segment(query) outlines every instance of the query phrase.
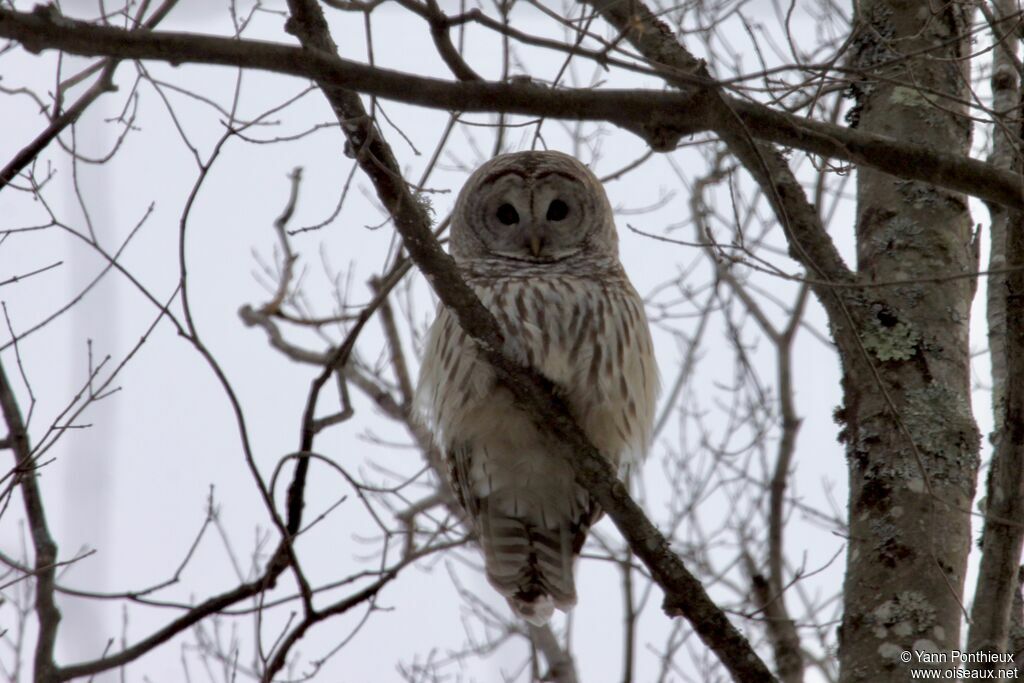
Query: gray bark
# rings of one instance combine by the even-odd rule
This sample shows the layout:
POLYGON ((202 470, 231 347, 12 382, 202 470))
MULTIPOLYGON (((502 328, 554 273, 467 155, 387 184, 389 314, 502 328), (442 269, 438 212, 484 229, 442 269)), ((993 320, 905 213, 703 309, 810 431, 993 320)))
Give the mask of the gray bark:
MULTIPOLYGON (((958 648, 967 557, 971 546, 969 513, 978 467, 979 437, 970 406, 968 326, 974 281, 960 278, 923 286, 913 284, 869 289, 863 308, 870 314, 856 323, 856 348, 850 348, 849 330, 836 330, 843 363, 844 404, 836 416, 843 421, 849 471, 849 539, 844 595, 844 613, 839 640, 842 683, 908 681, 909 666, 898 659, 906 650, 945 652, 958 648)), ((966 29, 970 18, 962 6, 938 2, 914 3, 876 0, 860 3, 854 25, 854 65, 866 75, 853 86, 857 104, 851 116, 860 129, 966 155, 970 140, 970 124, 959 101, 968 100, 966 29)), ((966 272, 976 268, 966 197, 957 193, 861 167, 858 171, 856 238, 859 276, 864 283, 925 277, 937 273, 966 272)), ((953 670, 955 662, 938 665, 953 670)))

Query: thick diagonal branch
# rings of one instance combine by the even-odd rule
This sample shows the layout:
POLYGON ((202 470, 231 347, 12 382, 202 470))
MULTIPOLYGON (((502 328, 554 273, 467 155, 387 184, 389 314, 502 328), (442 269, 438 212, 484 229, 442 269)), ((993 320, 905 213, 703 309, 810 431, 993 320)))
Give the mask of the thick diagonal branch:
MULTIPOLYGON (((367 115, 358 96, 326 78, 318 81, 335 112, 360 166, 374 184, 378 196, 389 212, 410 254, 444 304, 456 315, 462 328, 477 342, 483 355, 493 365, 498 379, 510 390, 521 407, 543 428, 557 436, 564 447, 559 455, 572 460, 578 481, 587 488, 615 523, 666 595, 665 608, 671 616, 686 616, 705 643, 713 649, 737 681, 770 681, 775 680, 761 659, 675 555, 665 539, 633 501, 608 462, 595 449, 570 414, 565 403, 555 396, 551 383, 536 372, 513 363, 501 353, 502 339, 495 319, 463 281, 450 257, 444 253, 430 229, 430 219, 424 205, 412 194, 387 143, 367 115)), ((309 0, 289 0, 292 15, 287 27, 308 49, 334 54, 335 47, 318 4, 309 0)))

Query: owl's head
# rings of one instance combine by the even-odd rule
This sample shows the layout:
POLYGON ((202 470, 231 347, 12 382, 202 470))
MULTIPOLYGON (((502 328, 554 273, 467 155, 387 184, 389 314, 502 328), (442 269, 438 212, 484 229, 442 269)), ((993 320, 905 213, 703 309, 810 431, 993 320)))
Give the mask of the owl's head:
POLYGON ((589 169, 573 157, 555 151, 529 151, 498 156, 484 164, 471 175, 459 195, 453 217, 450 251, 458 259, 497 257, 535 263, 556 262, 578 254, 606 256, 617 256, 617 237, 611 208, 602 185, 589 169))

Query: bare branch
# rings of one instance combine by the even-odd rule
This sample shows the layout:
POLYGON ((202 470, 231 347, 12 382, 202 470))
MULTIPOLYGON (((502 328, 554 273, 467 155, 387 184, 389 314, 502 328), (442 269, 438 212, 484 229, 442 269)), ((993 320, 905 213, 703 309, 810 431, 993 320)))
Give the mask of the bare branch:
MULTIPOLYGON (((60 49, 75 54, 165 61, 175 64, 186 62, 239 66, 311 78, 326 86, 352 90, 402 102, 462 112, 475 111, 517 113, 559 119, 604 120, 636 133, 661 152, 672 148, 685 136, 734 124, 722 119, 718 107, 726 104, 732 121, 740 120, 750 137, 875 168, 889 173, 945 187, 1013 208, 1024 208, 1024 195, 1018 176, 979 161, 900 140, 803 118, 724 95, 718 101, 705 95, 716 83, 696 76, 694 82, 702 87, 694 94, 641 90, 551 90, 531 84, 476 82, 456 83, 402 73, 345 60, 320 48, 305 50, 268 42, 159 31, 131 32, 64 18, 48 7, 32 13, 0 9, 0 36, 17 40, 28 50, 60 49)), ((779 193, 786 194, 785 183, 779 182, 779 193)), ((775 163, 769 156, 760 165, 775 163)))
POLYGON ((0 362, 0 405, 7 428, 9 443, 15 457, 17 469, 17 479, 24 503, 35 554, 34 569, 36 576, 36 612, 39 632, 34 655, 34 675, 39 683, 49 683, 57 680, 54 656, 58 626, 62 617, 55 601, 55 583, 58 564, 58 549, 49 529, 42 495, 36 480, 36 466, 33 460, 28 436, 18 403, 3 367, 0 362))

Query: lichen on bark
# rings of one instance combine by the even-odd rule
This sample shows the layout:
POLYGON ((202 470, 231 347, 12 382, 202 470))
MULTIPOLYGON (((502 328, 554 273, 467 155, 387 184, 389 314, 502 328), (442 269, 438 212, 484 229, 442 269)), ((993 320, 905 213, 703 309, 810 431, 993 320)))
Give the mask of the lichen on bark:
MULTIPOLYGON (((971 544, 970 509, 977 473, 980 441, 970 406, 968 319, 974 287, 967 279, 872 288, 851 344, 851 335, 837 337, 844 369, 844 405, 836 415, 842 422, 850 476, 849 541, 840 644, 841 683, 907 680, 907 667, 891 654, 913 649, 915 643, 929 643, 946 652, 959 646, 966 558, 971 544)), ((971 126, 958 100, 967 99, 966 79, 951 77, 950 66, 959 70, 968 51, 966 11, 957 5, 930 6, 925 12, 920 4, 871 0, 858 4, 852 62, 863 71, 854 88, 857 124, 860 129, 940 148, 968 152, 971 126)), ((941 272, 967 272, 973 268, 971 218, 963 196, 929 185, 862 168, 858 172, 856 237, 858 277, 865 283, 917 281, 941 272)))

